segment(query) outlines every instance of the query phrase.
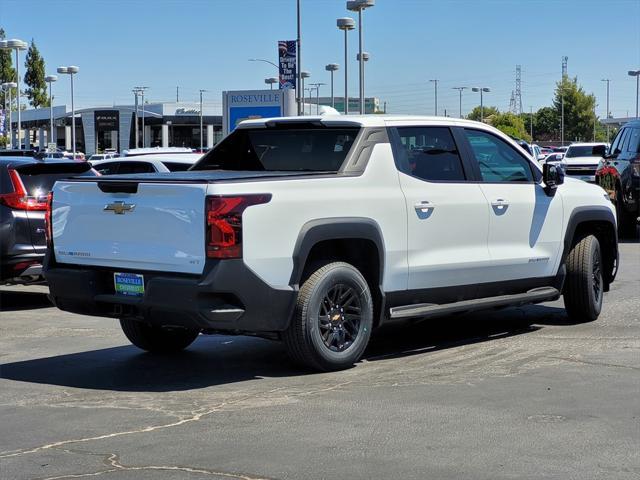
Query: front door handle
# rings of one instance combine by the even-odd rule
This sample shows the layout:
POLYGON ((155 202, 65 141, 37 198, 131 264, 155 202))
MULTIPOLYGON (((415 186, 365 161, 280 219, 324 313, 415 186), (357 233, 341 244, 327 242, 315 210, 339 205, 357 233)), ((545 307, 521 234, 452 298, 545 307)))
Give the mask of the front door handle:
POLYGON ((493 207, 502 208, 509 206, 509 202, 507 200, 500 198, 491 202, 491 204, 493 207))
POLYGON ((435 206, 434 204, 428 201, 422 201, 415 204, 414 203, 414 208, 418 211, 425 212, 436 207, 435 206))

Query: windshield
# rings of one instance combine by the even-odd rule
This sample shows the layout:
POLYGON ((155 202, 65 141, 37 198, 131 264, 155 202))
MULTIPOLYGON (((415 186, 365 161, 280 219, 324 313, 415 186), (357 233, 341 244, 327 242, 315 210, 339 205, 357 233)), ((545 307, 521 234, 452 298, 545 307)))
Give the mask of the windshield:
POLYGON ((254 129, 239 129, 230 134, 216 147, 195 164, 192 170, 210 170, 214 169, 248 171, 326 171, 335 172, 340 169, 359 131, 358 127, 329 128, 325 127, 296 127, 279 129, 268 128, 254 129))
POLYGON ((566 158, 583 157, 593 156, 594 157, 601 157, 601 155, 597 153, 594 153, 594 146, 570 146, 565 154, 566 158))

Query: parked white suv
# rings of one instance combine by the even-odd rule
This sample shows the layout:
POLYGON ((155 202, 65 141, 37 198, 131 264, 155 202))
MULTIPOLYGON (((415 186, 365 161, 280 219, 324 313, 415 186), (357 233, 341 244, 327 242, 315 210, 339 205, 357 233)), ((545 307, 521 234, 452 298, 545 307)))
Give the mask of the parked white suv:
POLYGON ((554 300, 563 294, 566 310, 574 321, 593 321, 600 313, 604 294, 615 277, 618 256, 615 211, 601 188, 565 177, 555 164, 541 167, 512 140, 487 124, 444 118, 375 115, 265 119, 245 121, 197 163, 192 171, 73 179, 56 183, 51 203, 49 231, 50 249, 44 266, 53 302, 61 309, 84 314, 119 318, 126 336, 138 347, 155 353, 186 348, 201 333, 230 333, 256 335, 284 342, 293 359, 320 371, 346 368, 361 358, 373 329, 396 320, 434 318, 448 314, 554 300))
POLYGON ((608 145, 605 143, 573 143, 568 148, 562 160, 561 164, 566 174, 584 181, 595 183, 595 175, 599 163, 606 154, 608 145))

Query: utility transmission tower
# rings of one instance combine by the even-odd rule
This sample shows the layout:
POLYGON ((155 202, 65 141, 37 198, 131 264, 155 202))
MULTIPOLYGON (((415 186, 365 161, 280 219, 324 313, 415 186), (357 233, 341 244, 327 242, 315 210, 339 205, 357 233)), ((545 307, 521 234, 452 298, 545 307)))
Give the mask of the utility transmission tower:
POLYGON ((509 112, 516 114, 522 114, 522 106, 521 83, 521 65, 516 65, 516 69, 515 90, 512 91, 510 99, 510 103, 509 112))

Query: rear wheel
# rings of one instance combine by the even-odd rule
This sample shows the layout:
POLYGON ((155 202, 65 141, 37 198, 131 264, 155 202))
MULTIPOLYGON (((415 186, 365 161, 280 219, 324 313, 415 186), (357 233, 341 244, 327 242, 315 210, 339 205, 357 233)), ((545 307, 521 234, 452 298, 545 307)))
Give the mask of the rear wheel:
POLYGON ((180 351, 187 347, 196 339, 199 334, 198 330, 176 329, 165 329, 157 326, 153 326, 137 320, 122 318, 120 322, 122 330, 131 343, 141 349, 155 353, 170 353, 180 351))
POLYGON ((369 341, 373 317, 373 301, 368 284, 359 271, 351 265, 343 262, 333 262, 320 267, 309 276, 300 289, 294 315, 289 326, 283 336, 286 347, 291 357, 299 363, 317 370, 327 371, 348 368, 360 359, 369 341))
POLYGON ((566 261, 567 277, 563 293, 566 312, 572 320, 579 322, 592 321, 598 318, 602 307, 604 288, 601 252, 599 243, 596 237, 588 234, 574 245, 569 254, 566 261))

